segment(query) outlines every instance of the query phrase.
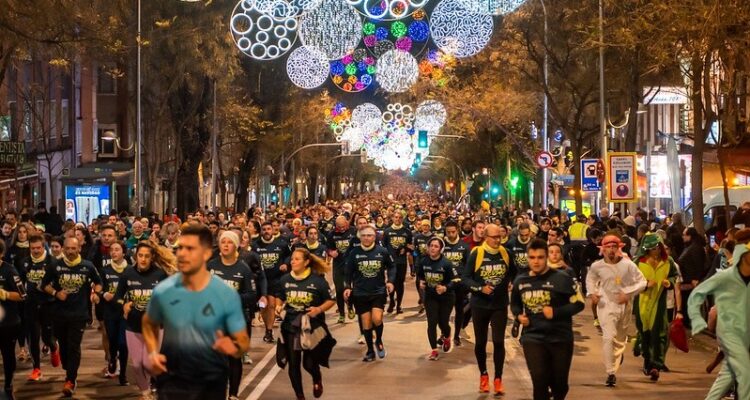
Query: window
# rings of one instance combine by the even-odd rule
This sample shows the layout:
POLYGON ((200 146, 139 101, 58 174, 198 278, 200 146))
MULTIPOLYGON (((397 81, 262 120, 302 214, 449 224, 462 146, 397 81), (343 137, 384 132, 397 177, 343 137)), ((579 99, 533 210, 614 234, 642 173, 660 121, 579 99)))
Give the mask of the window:
POLYGON ((47 135, 49 140, 57 139, 59 126, 58 123, 56 101, 52 100, 49 105, 49 135, 47 135))
POLYGON ((8 105, 9 115, 5 116, 0 116, 0 141, 10 141, 12 136, 13 130, 13 122, 16 115, 16 102, 9 102, 8 105))
POLYGON ((60 128, 61 126, 61 137, 69 137, 69 108, 67 99, 63 99, 61 102, 61 120, 60 118, 61 123, 60 128))
POLYGON ((118 156, 118 150, 116 140, 106 138, 118 138, 117 126, 113 124, 108 125, 104 124, 98 126, 97 134, 98 152, 98 158, 114 158, 118 156))
POLYGON ((107 65, 102 66, 98 69, 97 92, 99 94, 112 95, 116 94, 116 80, 113 75, 109 72, 111 68, 107 65))
POLYGON ((29 102, 24 102, 23 119, 23 126, 22 130, 24 135, 24 141, 32 141, 32 110, 29 102))

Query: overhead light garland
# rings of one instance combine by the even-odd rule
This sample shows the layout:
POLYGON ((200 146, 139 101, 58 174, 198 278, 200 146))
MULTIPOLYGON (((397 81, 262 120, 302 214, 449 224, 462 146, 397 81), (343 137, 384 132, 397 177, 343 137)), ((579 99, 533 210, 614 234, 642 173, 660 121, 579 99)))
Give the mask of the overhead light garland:
POLYGON ((459 1, 465 9, 478 13, 488 15, 504 15, 514 11, 526 1, 524 0, 459 0, 459 1))
POLYGON ((330 62, 331 79, 337 87, 347 92, 359 92, 364 90, 372 84, 374 75, 376 71, 375 62, 375 58, 367 55, 366 50, 360 48, 345 56, 340 60, 330 62))
POLYGON ((371 19, 366 20, 363 26, 363 41, 367 49, 376 57, 380 57, 386 52, 395 49, 416 54, 420 53, 428 41, 429 35, 429 25, 426 18, 427 14, 424 10, 420 9, 415 12, 411 17, 400 20, 392 21, 383 21, 371 19))
POLYGON ((431 16, 430 24, 432 39, 441 50, 458 58, 470 57, 477 54, 486 46, 490 39, 493 31, 493 17, 468 10, 457 0, 442 0, 436 7, 431 16))
POLYGON ((287 16, 275 17, 258 11, 255 7, 255 3, 250 0, 243 0, 238 3, 233 12, 230 22, 230 27, 236 46, 245 54, 252 58, 260 60, 270 60, 275 59, 283 55, 292 48, 293 44, 296 39, 298 26, 296 18, 287 16))
POLYGON ((417 80, 419 73, 418 64, 414 57, 409 53, 398 50, 390 50, 382 55, 377 62, 377 70, 378 74, 376 78, 381 87, 386 91, 396 93, 403 92, 410 88, 417 80))
POLYGON ((329 62, 325 55, 319 50, 305 46, 301 46, 294 50, 287 59, 287 73, 292 83, 304 89, 313 89, 323 84, 328 77, 329 66, 329 62))
POLYGON ((338 60, 354 50, 361 39, 362 22, 356 11, 343 0, 323 0, 319 7, 301 17, 299 32, 301 41, 305 45, 320 49, 330 60, 338 60))
POLYGON ((372 19, 388 21, 401 19, 409 16, 427 4, 429 0, 345 0, 359 12, 366 17, 372 19))

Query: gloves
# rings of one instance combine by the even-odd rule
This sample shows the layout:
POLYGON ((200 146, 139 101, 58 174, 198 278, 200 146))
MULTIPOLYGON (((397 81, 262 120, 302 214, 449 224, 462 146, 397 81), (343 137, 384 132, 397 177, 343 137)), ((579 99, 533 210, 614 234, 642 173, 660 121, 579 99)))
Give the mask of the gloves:
POLYGON ((8 292, 6 290, 2 289, 0 289, 0 301, 4 301, 7 300, 8 296, 8 292))

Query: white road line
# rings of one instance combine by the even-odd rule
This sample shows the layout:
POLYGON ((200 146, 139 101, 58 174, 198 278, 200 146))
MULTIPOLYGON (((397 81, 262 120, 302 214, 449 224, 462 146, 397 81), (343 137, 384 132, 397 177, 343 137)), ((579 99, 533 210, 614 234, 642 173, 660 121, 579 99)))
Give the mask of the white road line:
POLYGON ((276 376, 281 370, 276 364, 271 369, 250 394, 245 400, 258 400, 275 378, 276 376))
POLYGON ((254 378, 258 376, 272 358, 274 358, 276 353, 276 346, 273 346, 271 350, 266 354, 260 362, 253 367, 253 368, 241 381, 238 393, 242 393, 244 391, 254 378))

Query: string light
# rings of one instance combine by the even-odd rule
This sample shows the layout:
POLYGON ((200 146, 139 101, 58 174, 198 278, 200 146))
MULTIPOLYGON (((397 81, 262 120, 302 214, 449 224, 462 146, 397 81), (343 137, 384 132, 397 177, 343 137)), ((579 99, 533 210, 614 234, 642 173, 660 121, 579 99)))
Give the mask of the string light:
POLYGON ((475 55, 481 51, 487 44, 492 36, 493 24, 492 16, 481 14, 467 10, 458 0, 442 0, 436 7, 431 16, 430 27, 432 39, 441 50, 458 58, 463 58, 475 55))
POLYGON ((387 91, 396 93, 403 92, 410 88, 416 81, 418 77, 419 71, 417 62, 411 54, 398 50, 390 50, 382 55, 377 62, 377 69, 378 73, 377 78, 378 82, 383 89, 387 91))
POLYGON ((433 50, 429 50, 419 64, 420 76, 424 79, 429 80, 435 87, 443 87, 450 81, 452 72, 455 65, 455 57, 445 53, 440 50, 435 49, 433 50))
POLYGON ((301 46, 294 50, 290 55, 287 61, 287 73, 292 83, 304 89, 313 89, 323 84, 326 80, 328 76, 329 66, 329 62, 326 57, 321 51, 311 48, 305 46, 301 46))
POLYGON ((368 134, 380 128, 382 124, 382 112, 377 106, 371 103, 364 103, 356 106, 352 113, 352 122, 361 129, 362 133, 368 134))
POLYGON ((372 76, 375 71, 375 59, 367 55, 366 50, 360 48, 345 56, 341 60, 330 62, 330 68, 331 78, 334 84, 341 89, 347 92, 359 92, 364 90, 372 84, 372 76))
POLYGON ((420 9, 409 18, 393 21, 367 20, 363 25, 364 45, 377 59, 385 53, 391 50, 395 49, 416 54, 422 51, 429 37, 429 25, 426 19, 426 13, 420 9))
POLYGON ((459 0, 463 7, 473 12, 488 15, 504 15, 514 11, 526 1, 524 0, 459 0))
POLYGON ((362 22, 356 11, 343 0, 323 0, 319 7, 301 17, 299 32, 301 41, 304 45, 320 49, 330 60, 337 60, 354 50, 361 38, 362 28, 362 22))
POLYGON ((298 25, 295 17, 285 16, 273 16, 259 12, 255 7, 255 2, 251 0, 242 0, 234 8, 230 22, 230 28, 236 46, 245 54, 252 58, 260 60, 270 60, 278 58, 290 50, 296 38, 298 25))
POLYGON ((429 132, 436 132, 440 130, 446 121, 447 115, 445 108, 440 102, 433 100, 426 100, 419 104, 416 109, 415 126, 415 130, 420 131, 425 130, 429 132))
POLYGON ((345 0, 359 12, 368 18, 372 19, 388 21, 397 20, 410 16, 419 9, 426 5, 429 0, 345 0))

